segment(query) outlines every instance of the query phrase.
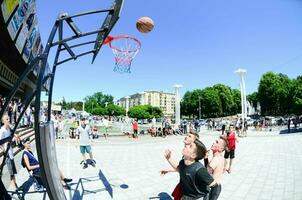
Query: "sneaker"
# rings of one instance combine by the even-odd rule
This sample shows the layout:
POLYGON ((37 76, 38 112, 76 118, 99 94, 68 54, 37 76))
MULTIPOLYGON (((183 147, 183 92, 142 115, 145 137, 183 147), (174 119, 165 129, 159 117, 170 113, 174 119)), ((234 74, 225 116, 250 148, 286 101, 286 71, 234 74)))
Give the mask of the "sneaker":
POLYGON ((36 185, 34 189, 35 189, 36 192, 40 192, 44 190, 44 187, 41 185, 36 185))
POLYGON ((66 178, 65 178, 62 180, 66 183, 72 182, 72 179, 66 178))
POLYGON ((83 165, 83 169, 86 169, 88 167, 87 163, 84 163, 83 165))
POLYGON ((16 189, 16 192, 22 192, 24 190, 24 186, 22 185, 16 189))
POLYGON ((95 166, 96 162, 95 160, 91 160, 91 164, 94 168, 96 165, 95 166))

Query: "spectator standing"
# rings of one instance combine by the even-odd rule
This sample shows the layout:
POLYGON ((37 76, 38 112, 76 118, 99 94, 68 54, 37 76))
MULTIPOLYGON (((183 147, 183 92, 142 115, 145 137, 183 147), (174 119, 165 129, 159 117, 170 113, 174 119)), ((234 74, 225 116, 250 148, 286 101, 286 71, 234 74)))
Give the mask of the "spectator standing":
POLYGON ((13 124, 15 124, 17 120, 17 105, 16 101, 13 101, 13 124))
POLYGON ((109 121, 106 116, 103 120, 104 131, 104 135, 105 139, 107 139, 109 126, 109 121))
MULTIPOLYGON (((4 152, 6 151, 9 146, 9 148, 8 153, 5 162, 7 166, 10 177, 11 183, 15 190, 16 188, 17 190, 17 185, 15 175, 17 172, 14 160, 13 150, 11 146, 12 145, 8 145, 9 144, 8 142, 0 146, 0 149, 4 152)), ((11 132, 9 118, 8 114, 4 114, 2 118, 2 121, 3 125, 0 130, 0 140, 1 140, 8 137, 12 137, 12 133, 11 132)), ((20 142, 20 139, 18 135, 16 134, 14 134, 12 141, 15 141, 20 142)))
POLYGON ((12 123, 13 117, 13 103, 11 102, 9 102, 8 109, 9 122, 12 123))
POLYGON ((233 160, 235 158, 235 154, 236 142, 238 142, 238 139, 236 133, 233 129, 233 125, 230 125, 229 130, 229 131, 226 136, 226 138, 228 142, 228 147, 225 153, 224 157, 226 161, 225 164, 225 168, 228 173, 231 173, 231 169, 233 160), (230 158, 229 166, 228 169, 226 169, 227 161, 228 158, 230 158))
POLYGON ((287 123, 288 129, 288 133, 290 133, 290 129, 291 119, 289 117, 287 123))
POLYGON ((90 130, 89 126, 85 124, 85 119, 83 118, 81 118, 81 123, 79 127, 78 125, 77 131, 79 135, 79 139, 80 151, 81 152, 83 161, 81 162, 83 165, 83 169, 87 168, 88 166, 88 164, 86 158, 86 154, 84 153, 88 153, 90 157, 90 163, 94 168, 96 163, 93 157, 91 146, 92 144, 93 146, 93 141, 91 140, 89 132, 90 130))
POLYGON ((222 131, 222 135, 224 135, 226 126, 224 122, 221 129, 222 131))
POLYGON ((152 127, 155 128, 156 128, 156 120, 154 116, 152 119, 152 127))
POLYGON ((135 118, 132 124, 133 134, 133 138, 138 138, 138 123, 136 119, 135 118))
POLYGON ((187 121, 185 119, 182 124, 183 124, 183 133, 186 134, 187 134, 187 121))

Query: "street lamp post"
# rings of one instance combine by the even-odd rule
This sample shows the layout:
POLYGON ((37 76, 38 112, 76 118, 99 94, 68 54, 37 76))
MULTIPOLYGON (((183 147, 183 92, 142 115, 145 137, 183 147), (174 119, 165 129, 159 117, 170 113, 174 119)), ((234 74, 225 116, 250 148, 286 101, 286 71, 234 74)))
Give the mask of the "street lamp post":
POLYGON ((242 119, 242 123, 244 123, 245 118, 246 120, 247 115, 247 111, 246 94, 245 81, 244 76, 246 75, 247 71, 247 70, 239 68, 239 69, 236 70, 235 73, 240 76, 240 82, 241 98, 241 103, 242 117, 241 115, 242 119))
POLYGON ((125 97, 126 101, 126 107, 125 105, 126 109, 126 116, 128 116, 129 106, 129 98, 131 97, 127 96, 125 97))
POLYGON ((177 84, 173 86, 175 89, 175 123, 177 126, 180 125, 180 100, 179 89, 183 86, 181 85, 177 84))

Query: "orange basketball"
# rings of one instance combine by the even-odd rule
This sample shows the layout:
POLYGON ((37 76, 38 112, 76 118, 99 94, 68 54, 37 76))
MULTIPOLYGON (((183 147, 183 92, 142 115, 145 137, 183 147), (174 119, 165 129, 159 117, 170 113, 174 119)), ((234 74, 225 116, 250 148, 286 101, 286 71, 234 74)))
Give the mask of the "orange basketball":
POLYGON ((140 18, 139 18, 136 24, 137 29, 141 32, 143 33, 147 33, 151 31, 153 29, 154 25, 154 23, 152 19, 148 17, 142 17, 140 18))

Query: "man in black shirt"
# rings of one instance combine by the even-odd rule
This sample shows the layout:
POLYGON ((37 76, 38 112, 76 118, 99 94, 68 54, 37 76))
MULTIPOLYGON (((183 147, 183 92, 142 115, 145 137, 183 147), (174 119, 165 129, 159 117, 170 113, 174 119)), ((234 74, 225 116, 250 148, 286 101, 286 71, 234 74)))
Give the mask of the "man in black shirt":
POLYGON ((190 144, 185 146, 182 151, 183 159, 178 163, 174 161, 171 157, 171 151, 166 149, 165 153, 165 157, 169 163, 175 170, 179 172, 180 176, 180 186, 182 189, 182 195, 181 200, 201 200, 206 199, 209 191, 208 187, 212 186, 216 183, 205 167, 198 161, 204 158, 206 154, 207 150, 204 144, 200 140, 196 139, 195 141, 190 144))

